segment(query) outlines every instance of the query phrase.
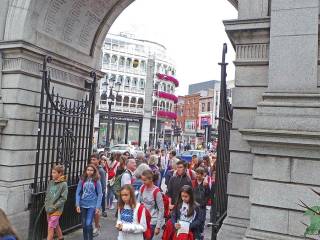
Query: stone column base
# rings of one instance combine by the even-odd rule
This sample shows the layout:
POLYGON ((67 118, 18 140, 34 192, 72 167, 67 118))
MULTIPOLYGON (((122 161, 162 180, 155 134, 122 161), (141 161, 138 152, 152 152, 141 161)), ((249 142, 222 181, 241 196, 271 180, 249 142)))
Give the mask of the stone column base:
POLYGON ((242 240, 245 234, 247 228, 249 224, 249 220, 245 219, 234 218, 229 216, 227 216, 227 217, 224 221, 222 226, 219 232, 218 233, 217 239, 220 240, 242 240))
POLYGON ((27 240, 28 238, 30 229, 29 228, 30 215, 30 211, 24 211, 13 215, 9 215, 8 217, 11 223, 14 227, 18 234, 21 240, 27 240))
POLYGON ((248 229, 246 233, 246 236, 242 239, 245 240, 299 240, 306 239, 306 238, 302 236, 300 237, 294 236, 284 235, 277 233, 261 231, 256 230, 248 229))

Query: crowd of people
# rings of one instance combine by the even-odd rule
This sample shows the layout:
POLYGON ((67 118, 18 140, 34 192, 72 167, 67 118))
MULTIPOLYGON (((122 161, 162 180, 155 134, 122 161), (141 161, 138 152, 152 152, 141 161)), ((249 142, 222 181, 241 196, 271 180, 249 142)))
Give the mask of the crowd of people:
MULTIPOLYGON (((84 240, 91 240, 100 233, 100 217, 108 217, 106 209, 114 210, 116 218, 115 228, 118 232, 118 240, 152 240, 155 236, 164 240, 179 239, 202 240, 205 223, 207 206, 212 203, 214 193, 215 167, 215 156, 204 156, 201 161, 194 155, 191 162, 187 163, 177 158, 175 150, 169 151, 162 149, 148 149, 144 155, 133 158, 129 152, 110 154, 106 152, 92 154, 77 185, 75 201, 76 212, 81 215, 84 240)), ((45 210, 47 215, 48 229, 47 240, 53 240, 55 232, 59 240, 64 239, 59 223, 59 219, 63 213, 64 205, 68 197, 68 188, 64 174, 64 167, 56 164, 51 171, 52 179, 48 185, 45 201, 45 210)), ((13 231, 8 231, 8 236, 0 236, 3 239, 18 239, 13 231)))

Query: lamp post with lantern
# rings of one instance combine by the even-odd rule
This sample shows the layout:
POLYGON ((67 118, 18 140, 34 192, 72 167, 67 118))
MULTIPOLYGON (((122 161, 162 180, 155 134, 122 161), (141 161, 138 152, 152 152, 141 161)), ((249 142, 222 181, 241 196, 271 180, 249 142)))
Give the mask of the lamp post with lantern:
POLYGON ((114 78, 107 79, 107 75, 106 78, 105 91, 107 96, 108 110, 107 128, 106 139, 106 147, 109 148, 110 146, 110 128, 111 114, 111 110, 112 106, 116 100, 116 98, 120 89, 121 82, 116 82, 116 79, 114 78), (114 89, 116 93, 116 95, 114 95, 114 94, 114 89))

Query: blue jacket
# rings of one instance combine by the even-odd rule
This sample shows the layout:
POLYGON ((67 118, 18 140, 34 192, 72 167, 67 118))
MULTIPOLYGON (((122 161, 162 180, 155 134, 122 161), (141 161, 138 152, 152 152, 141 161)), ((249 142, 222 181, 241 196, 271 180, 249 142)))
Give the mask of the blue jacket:
POLYGON ((12 235, 6 235, 8 236, 0 237, 0 240, 16 240, 16 237, 12 235))
POLYGON ((86 208, 101 208, 102 194, 102 188, 100 180, 99 179, 96 183, 90 179, 86 179, 88 180, 83 184, 82 180, 79 181, 76 192, 76 205, 77 207, 86 208))
MULTIPOLYGON (((206 213, 202 211, 201 211, 199 207, 196 207, 195 210, 196 214, 194 219, 190 224, 190 231, 192 232, 197 236, 202 233, 198 232, 201 231, 200 228, 204 221, 206 217, 204 214, 206 213)), ((171 218, 173 225, 179 221, 181 213, 180 212, 180 208, 175 207, 173 210, 171 218)))
POLYGON ((98 172, 99 170, 101 184, 102 188, 102 192, 105 193, 106 191, 106 172, 100 164, 98 167, 98 172))

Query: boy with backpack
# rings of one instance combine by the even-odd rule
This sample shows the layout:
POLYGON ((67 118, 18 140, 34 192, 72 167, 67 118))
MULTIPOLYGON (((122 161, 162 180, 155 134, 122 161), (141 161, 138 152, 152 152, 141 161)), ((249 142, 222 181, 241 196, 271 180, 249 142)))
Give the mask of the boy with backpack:
POLYGON ((198 232, 200 236, 196 236, 197 238, 195 239, 200 239, 204 238, 200 235, 202 235, 204 230, 206 211, 206 208, 208 201, 210 198, 210 189, 208 184, 205 180, 206 176, 204 167, 198 167, 196 170, 196 180, 193 180, 192 183, 193 191, 195 200, 199 205, 199 210, 201 218, 200 220, 202 223, 200 228, 198 232))
POLYGON ((46 194, 45 201, 45 209, 47 214, 48 228, 48 233, 47 240, 53 240, 54 234, 55 230, 58 236, 58 239, 63 239, 63 235, 59 223, 59 219, 63 212, 64 205, 67 200, 68 192, 68 188, 64 174, 64 169, 62 165, 57 165, 52 168, 52 180, 49 182, 48 187, 46 194))
POLYGON ((149 212, 151 216, 151 240, 155 234, 156 237, 160 232, 161 228, 163 224, 164 212, 164 205, 162 193, 158 187, 154 185, 154 173, 150 170, 146 170, 142 173, 141 177, 141 181, 142 180, 144 184, 142 185, 140 189, 140 193, 138 198, 138 202, 143 203, 145 207, 149 212))

